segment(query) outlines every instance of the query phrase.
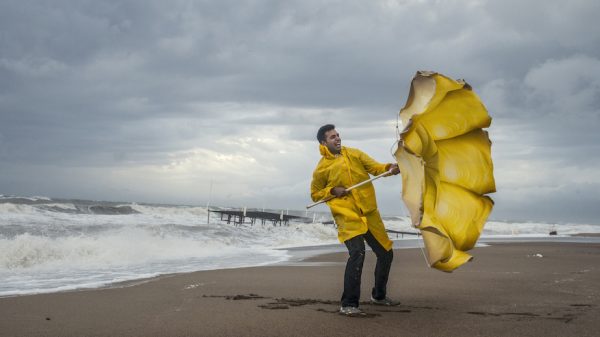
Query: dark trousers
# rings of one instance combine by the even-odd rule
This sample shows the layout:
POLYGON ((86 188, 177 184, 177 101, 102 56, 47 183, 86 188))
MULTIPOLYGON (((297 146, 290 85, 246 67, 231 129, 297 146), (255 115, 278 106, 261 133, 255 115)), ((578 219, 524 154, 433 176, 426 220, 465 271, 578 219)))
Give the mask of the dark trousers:
POLYGON ((357 236, 344 242, 350 255, 346 265, 344 280, 344 291, 341 300, 342 306, 348 306, 359 307, 362 269, 365 256, 365 240, 378 258, 375 269, 375 283, 371 293, 374 299, 384 299, 386 296, 386 288, 391 265, 393 258, 393 250, 386 251, 368 230, 365 234, 357 236))

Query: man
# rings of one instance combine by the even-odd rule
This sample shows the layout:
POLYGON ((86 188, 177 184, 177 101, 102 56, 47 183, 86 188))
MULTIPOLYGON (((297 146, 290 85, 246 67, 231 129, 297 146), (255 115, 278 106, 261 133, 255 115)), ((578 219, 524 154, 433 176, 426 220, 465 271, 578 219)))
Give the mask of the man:
POLYGON ((338 239, 347 246, 349 254, 344 277, 344 290, 342 295, 340 313, 345 315, 354 316, 363 314, 359 307, 362 268, 365 255, 365 240, 377 257, 377 262, 375 270, 375 282, 371 295, 371 303, 378 305, 395 305, 399 304, 386 296, 386 287, 393 256, 392 243, 388 237, 380 215, 377 209, 375 191, 372 182, 348 192, 346 188, 369 179, 369 175, 379 175, 389 170, 393 174, 399 174, 398 164, 380 164, 358 149, 342 147, 340 137, 334 125, 328 124, 323 126, 318 130, 317 139, 320 144, 320 152, 322 157, 313 173, 313 179, 311 185, 311 197, 315 202, 331 196, 336 197, 327 202, 338 227, 338 239))

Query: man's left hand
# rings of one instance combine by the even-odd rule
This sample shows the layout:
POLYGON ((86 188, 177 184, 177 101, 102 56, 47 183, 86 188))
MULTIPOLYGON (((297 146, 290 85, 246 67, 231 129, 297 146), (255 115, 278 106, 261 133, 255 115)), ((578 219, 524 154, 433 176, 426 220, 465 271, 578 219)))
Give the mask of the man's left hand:
POLYGON ((400 173, 400 168, 399 170, 398 164, 394 163, 393 162, 390 166, 388 171, 391 171, 390 175, 396 175, 400 173))

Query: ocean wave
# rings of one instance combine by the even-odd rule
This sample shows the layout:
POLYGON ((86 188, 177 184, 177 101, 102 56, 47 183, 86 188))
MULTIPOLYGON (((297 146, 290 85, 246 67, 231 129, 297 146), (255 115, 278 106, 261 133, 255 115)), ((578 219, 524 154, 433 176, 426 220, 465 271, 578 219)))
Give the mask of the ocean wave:
POLYGON ((88 206, 88 210, 93 214, 112 215, 134 214, 140 213, 128 205, 124 206, 116 206, 96 205, 88 206))
POLYGON ((187 272, 200 270, 252 266, 283 261, 288 257, 285 251, 273 249, 259 244, 260 238, 244 239, 238 236, 233 236, 226 230, 220 232, 220 236, 215 236, 216 230, 208 228, 187 228, 177 225, 128 227, 127 226, 92 233, 55 237, 25 233, 9 238, 0 238, 0 277, 3 281, 0 285, 0 296, 7 296, 13 294, 37 293, 104 285, 120 281, 149 277, 168 273, 187 272))
POLYGON ((206 207, 196 206, 167 206, 145 205, 134 203, 130 205, 131 208, 140 213, 153 215, 158 216, 193 216, 206 217, 208 213, 206 207))
POLYGON ((8 203, 0 203, 0 215, 13 213, 14 214, 33 214, 37 212, 36 208, 29 204, 20 204, 10 203, 6 202, 8 203))
POLYGON ((84 240, 76 238, 64 238, 56 239, 23 233, 11 239, 0 239, 0 249, 3 253, 0 257, 0 268, 7 270, 32 268, 46 265, 47 266, 56 267, 55 262, 63 264, 67 261, 75 261, 80 259, 85 256, 93 256, 98 250, 94 245, 90 245, 84 240))
POLYGON ((0 269, 9 270, 25 269, 50 270, 57 268, 98 268, 98 269, 141 265, 163 261, 179 261, 197 258, 221 258, 232 255, 246 254, 251 247, 236 239, 229 237, 217 238, 206 235, 184 235, 180 232, 154 226, 148 227, 120 228, 116 230, 86 235, 59 237, 51 237, 34 235, 27 233, 21 234, 9 239, 0 239, 0 269))
POLYGON ((52 200, 53 199, 47 197, 41 196, 34 196, 28 197, 9 195, 0 195, 0 202, 10 202, 20 204, 32 204, 40 202, 47 202, 52 200))
MULTIPOLYGON (((330 219, 323 214, 318 214, 318 223, 292 223, 288 226, 256 225, 244 224, 236 226, 219 221, 219 216, 213 212, 209 223, 207 208, 200 206, 182 206, 77 200, 18 198, 3 195, 0 199, 0 280, 0 295, 53 291, 106 284, 121 280, 141 278, 166 273, 257 265, 276 262, 286 258, 285 248, 338 243, 335 225, 320 223, 330 219)), ((600 233, 600 226, 575 224, 529 223, 491 221, 486 224, 482 235, 508 235, 512 236, 545 235, 555 229, 559 234, 600 233)), ((416 232, 407 216, 385 216, 384 221, 386 228, 399 231, 416 232)))
POLYGON ((41 203, 39 200, 35 202, 13 202, 15 199, 7 199, 0 201, 0 213, 20 213, 24 214, 29 213, 50 212, 76 214, 87 214, 110 215, 124 215, 141 213, 129 205, 119 205, 85 204, 76 205, 73 203, 59 203, 55 202, 49 203, 41 203))
POLYGON ((337 242, 335 228, 317 224, 275 227, 271 226, 237 227, 220 225, 200 226, 184 226, 176 224, 164 224, 162 225, 124 225, 117 227, 100 226, 82 227, 49 226, 42 231, 32 232, 28 227, 13 235, 0 236, 0 270, 31 269, 49 269, 58 268, 123 266, 161 261, 182 261, 195 258, 207 258, 222 259, 230 255, 243 255, 258 251, 269 251, 284 247, 311 245, 337 242))

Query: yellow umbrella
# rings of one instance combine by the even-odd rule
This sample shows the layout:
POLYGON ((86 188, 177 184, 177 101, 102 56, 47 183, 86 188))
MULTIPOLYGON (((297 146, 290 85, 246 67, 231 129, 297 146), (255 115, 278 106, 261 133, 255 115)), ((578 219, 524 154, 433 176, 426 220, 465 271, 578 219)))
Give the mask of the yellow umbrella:
POLYGON ((400 118, 405 128, 401 133, 395 156, 401 171, 403 184, 402 196, 411 216, 412 225, 421 230, 430 266, 440 270, 450 272, 473 258, 465 252, 473 248, 493 207, 493 200, 484 194, 495 192, 495 185, 491 155, 491 144, 487 132, 482 130, 490 125, 491 119, 479 98, 464 81, 457 81, 437 73, 420 71, 413 78, 406 106, 400 111, 400 118))

